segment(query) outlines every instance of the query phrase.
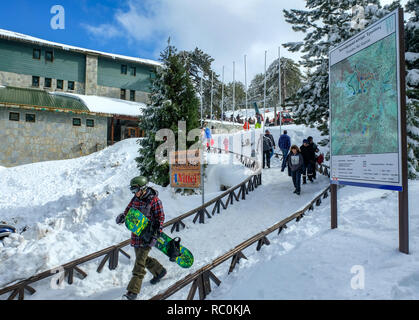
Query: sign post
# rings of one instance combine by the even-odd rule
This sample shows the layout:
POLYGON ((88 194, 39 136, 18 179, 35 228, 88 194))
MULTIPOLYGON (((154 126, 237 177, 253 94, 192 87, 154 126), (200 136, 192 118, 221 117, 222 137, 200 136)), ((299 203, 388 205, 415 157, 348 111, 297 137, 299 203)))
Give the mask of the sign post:
POLYGON ((399 250, 404 253, 408 253, 408 201, 406 117, 406 110, 404 53, 403 10, 399 8, 373 24, 355 36, 340 44, 329 52, 329 101, 330 115, 331 191, 332 195, 331 206, 332 228, 337 228, 337 185, 348 185, 399 191, 399 250))

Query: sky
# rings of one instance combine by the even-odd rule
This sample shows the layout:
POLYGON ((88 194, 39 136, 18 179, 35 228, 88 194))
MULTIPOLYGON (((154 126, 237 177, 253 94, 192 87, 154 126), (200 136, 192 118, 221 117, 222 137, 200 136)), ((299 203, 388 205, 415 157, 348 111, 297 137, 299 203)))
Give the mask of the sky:
MULTIPOLYGON (((278 47, 285 42, 302 41, 304 34, 294 32, 284 18, 283 9, 304 9, 305 0, 288 1, 280 0, 167 0, 46 0, 40 1, 20 0, 8 1, 2 0, 0 15, 0 28, 18 32, 51 41, 112 53, 157 60, 161 51, 167 44, 168 37, 179 50, 192 50, 197 46, 215 59, 213 66, 221 81, 223 65, 225 69, 225 82, 233 80, 233 60, 235 64, 235 80, 245 83, 244 54, 247 61, 247 81, 248 85, 255 74, 263 72, 266 52, 267 66, 278 57, 278 47), (51 25, 51 20, 55 21, 57 11, 50 12, 54 5, 60 5, 64 10, 64 29, 54 29, 51 25)), ((298 60, 301 54, 289 52, 281 46, 281 56, 298 60)), ((392 0, 382 0, 382 4, 389 4, 392 0)))

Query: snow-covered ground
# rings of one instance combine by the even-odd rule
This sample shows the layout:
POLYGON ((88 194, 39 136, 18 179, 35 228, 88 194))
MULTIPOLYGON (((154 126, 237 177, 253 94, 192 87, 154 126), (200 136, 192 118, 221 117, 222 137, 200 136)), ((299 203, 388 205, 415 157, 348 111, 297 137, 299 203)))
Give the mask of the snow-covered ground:
MULTIPOLYGON (((330 230, 330 212, 329 197, 297 223, 291 223, 279 236, 274 233, 268 236, 272 244, 257 252, 254 245, 243 252, 249 260, 241 260, 232 274, 227 275, 229 263, 224 263, 213 271, 223 282, 218 289, 214 284, 209 299, 419 299, 419 255, 417 251, 419 237, 414 232, 419 226, 419 220, 417 215, 419 182, 415 181, 409 185, 410 205, 411 255, 405 255, 397 252, 398 240, 397 193, 388 191, 351 187, 339 189, 339 229, 330 230), (363 289, 353 289, 354 284, 363 287, 363 289), (362 274, 366 276, 364 283, 360 281, 362 274)), ((0 287, 113 245, 129 238, 129 230, 115 224, 115 216, 124 210, 131 197, 128 186, 130 179, 139 173, 134 160, 137 155, 138 146, 135 139, 128 139, 89 156, 67 160, 43 162, 11 168, 0 168, 0 220, 15 226, 21 231, 26 225, 28 230, 20 234, 14 234, 0 242, 0 287)), ((207 264, 245 240, 302 208, 330 182, 322 175, 313 183, 303 185, 301 197, 294 194, 292 184, 286 172, 281 172, 279 158, 273 157, 271 169, 264 169, 262 173, 262 185, 247 196, 245 201, 236 202, 226 210, 206 220, 205 224, 192 224, 193 217, 184 220, 187 228, 176 233, 194 254, 195 264, 189 269, 185 270, 170 262, 166 256, 156 250, 151 250, 151 255, 159 260, 169 272, 157 286, 150 285, 151 274, 146 274, 139 299, 148 299, 207 264)), ((120 299, 131 276, 133 261, 121 256, 117 270, 110 271, 106 266, 100 274, 96 272, 100 259, 80 265, 89 275, 83 280, 75 278, 73 285, 64 284, 58 289, 52 277, 33 284, 37 292, 32 296, 26 295, 26 299, 120 299)), ((218 196, 220 185, 233 186, 253 172, 240 165, 230 163, 231 155, 209 154, 205 200, 218 196)), ((169 188, 156 187, 163 202, 167 221, 201 204, 201 195, 186 196, 174 195, 169 188)), ((318 131, 304 126, 289 125, 282 128, 287 129, 293 143, 301 145, 302 139, 311 134, 316 142, 322 139, 318 131)), ((174 295, 170 299, 185 299, 189 287, 174 295)), ((270 128, 277 144, 280 128, 270 128)), ((232 141, 242 141, 239 133, 231 136, 232 141)), ((134 256, 132 248, 126 246, 125 251, 134 256)), ((217 143, 225 137, 215 135, 214 139, 217 143)))
POLYGON ((228 276, 225 270, 220 270, 221 287, 214 288, 208 299, 419 299, 419 235, 416 231, 419 227, 418 209, 419 205, 419 181, 409 181, 410 255, 398 252, 398 196, 396 192, 354 187, 346 187, 338 190, 338 229, 330 230, 330 205, 329 198, 303 218, 300 222, 292 224, 278 236, 275 232, 268 237, 271 242, 270 246, 265 246, 257 253, 254 246, 244 252, 249 260, 241 260, 238 268, 228 276))
MULTIPOLYGON (((24 278, 60 265, 128 239, 130 234, 127 230, 115 224, 115 217, 123 211, 132 197, 129 188, 130 179, 139 174, 135 160, 138 155, 137 139, 127 139, 103 150, 85 157, 67 160, 43 162, 8 168, 0 168, 1 183, 0 188, 0 221, 14 226, 20 231, 26 228, 23 233, 14 235, 0 242, 0 288, 14 280, 24 278)), ((205 199, 208 200, 221 193, 220 186, 232 186, 244 180, 251 171, 238 164, 231 166, 225 158, 217 164, 208 166, 205 199)), ((201 195, 185 196, 172 193, 170 189, 154 185, 164 203, 166 221, 202 204, 201 195)))

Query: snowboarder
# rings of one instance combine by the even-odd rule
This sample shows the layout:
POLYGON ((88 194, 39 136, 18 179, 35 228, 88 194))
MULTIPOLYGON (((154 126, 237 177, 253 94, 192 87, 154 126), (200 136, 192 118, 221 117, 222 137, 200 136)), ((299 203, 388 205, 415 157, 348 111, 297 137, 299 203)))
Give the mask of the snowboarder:
POLYGON ((302 155, 304 160, 303 175, 303 184, 307 184, 306 179, 308 175, 308 177, 309 181, 313 182, 312 175, 313 177, 313 163, 315 160, 315 152, 312 146, 310 145, 309 144, 307 139, 303 139, 303 144, 300 148, 300 151, 302 155))
POLYGON ((289 151, 290 145, 291 147, 291 142, 290 138, 287 134, 287 130, 284 130, 284 132, 280 137, 278 143, 278 145, 281 150, 283 157, 283 159, 281 169, 282 173, 285 169, 287 156, 289 151))
POLYGON ((155 284, 166 275, 167 271, 156 259, 148 256, 149 252, 156 242, 162 231, 165 216, 161 200, 158 197, 158 192, 152 188, 148 186, 148 179, 143 176, 138 176, 130 180, 130 189, 134 196, 123 213, 117 216, 116 223, 121 224, 125 222, 125 218, 130 208, 135 208, 142 212, 150 221, 151 228, 144 234, 138 236, 133 233, 131 235, 131 244, 134 248, 136 256, 135 264, 132 273, 132 277, 127 287, 127 292, 123 297, 129 300, 135 300, 141 289, 143 279, 146 273, 146 269, 152 273, 153 277, 150 282, 155 284))
POLYGON ((287 162, 289 169, 290 169, 293 182, 295 188, 294 192, 298 195, 300 195, 301 189, 301 173, 302 169, 304 166, 304 160, 302 155, 300 152, 299 148, 295 145, 291 146, 291 151, 287 158, 287 162))

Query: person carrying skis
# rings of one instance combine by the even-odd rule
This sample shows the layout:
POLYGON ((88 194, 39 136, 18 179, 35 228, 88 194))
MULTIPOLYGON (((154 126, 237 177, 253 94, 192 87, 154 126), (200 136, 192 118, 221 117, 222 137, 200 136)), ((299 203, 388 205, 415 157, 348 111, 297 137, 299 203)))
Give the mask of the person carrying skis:
POLYGON ((134 248, 136 259, 132 273, 132 277, 127 287, 127 292, 123 297, 129 300, 135 300, 141 289, 143 279, 146 273, 146 269, 152 273, 153 277, 150 282, 154 285, 161 280, 167 273, 166 269, 160 264, 158 260, 148 256, 151 249, 156 242, 162 231, 165 216, 161 200, 158 197, 158 192, 152 188, 148 186, 148 179, 143 176, 138 176, 130 180, 130 189, 134 196, 123 213, 117 216, 116 223, 120 224, 124 223, 127 214, 130 208, 134 208, 140 211, 150 220, 149 224, 150 228, 140 236, 131 233, 131 244, 134 248))
POLYGON ((307 139, 303 139, 303 144, 300 148, 300 151, 302 155, 304 160, 303 175, 303 184, 306 184, 306 177, 308 176, 309 181, 313 182, 312 175, 313 177, 313 161, 315 161, 315 152, 312 146, 310 145, 309 144, 307 139))
POLYGON ((278 143, 278 145, 282 153, 283 157, 281 169, 281 173, 282 172, 285 170, 287 157, 291 143, 290 138, 287 134, 287 130, 284 130, 284 132, 280 137, 278 143))
POLYGON ((290 170, 293 182, 295 188, 294 192, 298 195, 300 195, 301 189, 301 173, 304 166, 304 160, 302 155, 300 152, 299 148, 295 145, 291 146, 291 151, 287 158, 287 163, 290 170))

